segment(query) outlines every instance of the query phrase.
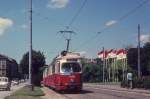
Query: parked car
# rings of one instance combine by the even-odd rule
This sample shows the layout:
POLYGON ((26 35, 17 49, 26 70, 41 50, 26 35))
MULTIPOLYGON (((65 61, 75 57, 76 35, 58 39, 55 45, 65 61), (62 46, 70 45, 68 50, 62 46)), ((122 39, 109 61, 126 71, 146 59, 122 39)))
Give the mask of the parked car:
POLYGON ((11 85, 19 85, 19 80, 20 79, 16 78, 11 81, 11 85))
POLYGON ((13 84, 11 85, 19 85, 19 82, 15 80, 14 79, 11 83, 13 84))
POLYGON ((11 84, 8 79, 8 77, 0 77, 0 89, 4 89, 10 91, 11 84))

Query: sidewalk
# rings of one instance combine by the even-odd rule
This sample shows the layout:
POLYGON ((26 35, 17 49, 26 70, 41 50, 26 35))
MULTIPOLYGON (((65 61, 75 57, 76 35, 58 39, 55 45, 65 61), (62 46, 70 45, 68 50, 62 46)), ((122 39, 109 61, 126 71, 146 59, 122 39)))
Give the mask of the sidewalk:
POLYGON ((3 99, 7 96, 9 96, 19 89, 27 85, 26 81, 25 83, 21 83, 18 85, 12 86, 10 91, 0 91, 0 99, 3 99))
POLYGON ((83 85, 86 86, 97 87, 105 89, 117 90, 122 91, 134 92, 141 93, 150 94, 150 90, 140 89, 135 88, 133 89, 124 88, 120 87, 120 84, 115 84, 117 85, 113 84, 105 84, 107 85, 103 84, 97 84, 99 83, 93 84, 87 83, 83 85))
POLYGON ((43 99, 69 99, 63 95, 60 94, 46 87, 43 87, 42 90, 45 94, 45 96, 40 97, 43 99))

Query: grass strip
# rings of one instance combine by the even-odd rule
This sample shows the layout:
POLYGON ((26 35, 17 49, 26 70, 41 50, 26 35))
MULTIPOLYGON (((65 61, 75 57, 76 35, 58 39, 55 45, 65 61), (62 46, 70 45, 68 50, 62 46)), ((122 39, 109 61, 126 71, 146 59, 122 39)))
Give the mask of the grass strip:
POLYGON ((6 99, 41 99, 40 96, 44 96, 44 94, 42 90, 41 91, 40 87, 34 87, 34 91, 31 91, 29 87, 26 86, 24 87, 19 90, 18 90, 11 95, 5 98, 6 99))

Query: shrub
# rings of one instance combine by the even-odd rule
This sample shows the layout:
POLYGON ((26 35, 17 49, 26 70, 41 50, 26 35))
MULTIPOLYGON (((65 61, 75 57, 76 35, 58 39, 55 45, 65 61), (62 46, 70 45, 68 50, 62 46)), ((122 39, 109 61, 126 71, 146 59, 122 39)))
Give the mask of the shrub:
POLYGON ((150 89, 150 76, 145 77, 142 79, 144 79, 143 84, 144 88, 146 89, 150 89))
POLYGON ((133 88, 143 88, 144 87, 143 84, 143 79, 141 78, 137 78, 133 79, 133 88))
MULTIPOLYGON (((133 81, 133 88, 141 88, 150 89, 150 76, 144 76, 146 77, 138 78, 134 78, 133 81)), ((121 87, 126 88, 124 87, 128 87, 128 83, 127 80, 123 80, 121 83, 121 87)))
POLYGON ((121 87, 126 88, 124 87, 128 87, 128 83, 127 80, 123 80, 121 83, 121 87))

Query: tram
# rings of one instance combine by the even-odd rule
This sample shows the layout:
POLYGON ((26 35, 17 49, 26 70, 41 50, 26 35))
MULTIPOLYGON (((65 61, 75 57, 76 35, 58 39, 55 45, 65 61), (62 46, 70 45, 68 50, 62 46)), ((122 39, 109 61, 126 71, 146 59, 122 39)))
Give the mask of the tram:
POLYGON ((82 72, 81 57, 79 53, 75 53, 63 51, 61 54, 54 58, 51 64, 44 70, 43 75, 43 84, 48 87, 50 87, 58 91, 73 90, 78 91, 82 90, 82 72))

